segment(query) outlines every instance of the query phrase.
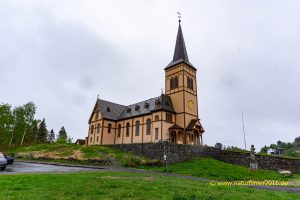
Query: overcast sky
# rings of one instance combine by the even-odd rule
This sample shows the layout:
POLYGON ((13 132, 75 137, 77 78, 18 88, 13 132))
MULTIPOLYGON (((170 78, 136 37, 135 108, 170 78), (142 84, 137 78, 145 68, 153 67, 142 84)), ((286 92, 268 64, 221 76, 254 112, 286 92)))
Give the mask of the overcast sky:
POLYGON ((266 144, 275 143, 279 140, 291 141, 300 134, 300 11, 300 1, 284 0, 246 0, 152 1, 72 0, 24 0, 20 1, 0 0, 0 102, 10 103, 15 106, 24 104, 29 101, 34 101, 38 108, 37 118, 46 118, 48 129, 54 129, 57 134, 62 125, 74 139, 87 137, 88 119, 99 93, 100 98, 125 105, 137 102, 160 95, 161 88, 164 88, 164 67, 172 60, 178 25, 176 11, 182 12, 182 28, 190 61, 197 69, 199 114, 205 130, 204 143, 210 145, 220 142, 226 145, 244 147, 241 112, 244 112, 247 147, 254 143, 257 149, 266 144))

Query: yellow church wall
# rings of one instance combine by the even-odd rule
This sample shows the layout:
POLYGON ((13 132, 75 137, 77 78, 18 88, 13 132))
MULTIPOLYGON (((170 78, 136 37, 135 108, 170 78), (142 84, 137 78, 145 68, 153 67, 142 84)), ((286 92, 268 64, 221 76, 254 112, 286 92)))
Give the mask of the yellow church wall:
POLYGON ((108 144, 114 144, 115 134, 115 132, 116 122, 107 120, 104 120, 103 127, 102 126, 103 130, 102 134, 103 132, 102 143, 103 145, 108 144), (108 129, 110 123, 111 125, 111 131, 109 134, 108 129))
POLYGON ((197 116, 197 106, 198 108, 197 101, 197 96, 193 95, 189 93, 185 92, 185 109, 186 113, 192 114, 197 116), (191 103, 192 102, 194 103, 191 103))

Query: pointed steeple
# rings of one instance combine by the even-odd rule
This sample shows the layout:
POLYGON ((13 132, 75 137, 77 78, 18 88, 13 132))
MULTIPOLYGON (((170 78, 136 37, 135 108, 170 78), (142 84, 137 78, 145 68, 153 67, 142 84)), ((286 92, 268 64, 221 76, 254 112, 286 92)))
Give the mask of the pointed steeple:
POLYGON ((181 25, 181 21, 179 17, 179 23, 177 35, 175 47, 173 58, 173 59, 168 65, 165 69, 167 69, 173 66, 182 62, 184 62, 189 65, 189 66, 195 70, 197 69, 189 62, 189 60, 187 52, 183 35, 181 25))
POLYGON ((175 48, 174 52, 173 61, 174 62, 178 60, 183 59, 185 61, 189 62, 188 56, 187 53, 186 48, 182 31, 181 24, 181 20, 179 20, 179 23, 177 36, 175 48))

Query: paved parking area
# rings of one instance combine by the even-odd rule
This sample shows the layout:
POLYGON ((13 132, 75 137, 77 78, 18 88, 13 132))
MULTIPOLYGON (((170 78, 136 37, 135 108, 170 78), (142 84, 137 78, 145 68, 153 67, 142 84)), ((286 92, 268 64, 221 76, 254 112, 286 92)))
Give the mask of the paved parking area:
POLYGON ((46 164, 31 163, 21 162, 16 162, 12 165, 7 166, 6 170, 2 171, 0 171, 0 176, 1 174, 20 173, 33 173, 52 172, 78 172, 95 171, 104 170, 102 169, 97 169, 81 167, 67 166, 62 166, 46 164))

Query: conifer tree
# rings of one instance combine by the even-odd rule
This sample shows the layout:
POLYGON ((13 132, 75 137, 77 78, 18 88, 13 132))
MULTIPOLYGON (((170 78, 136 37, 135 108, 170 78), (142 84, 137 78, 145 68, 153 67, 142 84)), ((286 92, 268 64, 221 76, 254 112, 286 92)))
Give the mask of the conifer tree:
POLYGON ((49 143, 53 143, 55 140, 55 134, 52 128, 51 130, 48 137, 48 141, 49 143))
POLYGON ((46 143, 47 141, 48 131, 46 126, 45 119, 43 119, 39 125, 38 129, 37 142, 40 143, 46 143))

